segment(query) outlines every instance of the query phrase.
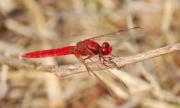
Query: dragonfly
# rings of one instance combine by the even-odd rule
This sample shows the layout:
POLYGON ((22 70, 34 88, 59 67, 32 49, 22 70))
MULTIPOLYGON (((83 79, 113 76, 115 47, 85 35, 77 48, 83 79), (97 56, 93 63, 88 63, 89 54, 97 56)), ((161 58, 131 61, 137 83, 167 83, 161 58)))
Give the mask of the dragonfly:
POLYGON ((56 56, 60 56, 71 55, 71 54, 75 55, 78 60, 85 66, 88 72, 92 72, 91 68, 87 65, 86 60, 88 60, 88 59, 92 61, 92 59, 91 58, 96 55, 98 55, 100 63, 105 66, 108 67, 112 67, 108 64, 110 64, 118 68, 118 65, 114 62, 112 60, 111 56, 113 56, 112 53, 112 47, 108 41, 113 38, 116 38, 121 36, 140 35, 140 27, 132 27, 134 28, 126 29, 122 30, 122 29, 117 31, 101 35, 96 36, 91 38, 85 39, 76 43, 76 45, 70 45, 60 48, 51 49, 45 50, 37 51, 26 53, 21 56, 24 58, 40 58, 56 56), (102 43, 102 45, 99 45, 101 44, 97 42, 103 40, 107 40, 102 43))

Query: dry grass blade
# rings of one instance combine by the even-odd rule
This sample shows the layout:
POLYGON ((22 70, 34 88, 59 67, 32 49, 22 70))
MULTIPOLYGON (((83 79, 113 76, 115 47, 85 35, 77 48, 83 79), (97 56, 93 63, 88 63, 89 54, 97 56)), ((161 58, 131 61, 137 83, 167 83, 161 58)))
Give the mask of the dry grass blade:
POLYGON ((131 94, 131 95, 144 92, 147 91, 148 91, 152 88, 151 87, 147 82, 143 81, 143 80, 131 75, 126 72, 115 69, 113 69, 111 70, 112 74, 113 74, 118 78, 124 82, 129 89, 129 91, 131 94))

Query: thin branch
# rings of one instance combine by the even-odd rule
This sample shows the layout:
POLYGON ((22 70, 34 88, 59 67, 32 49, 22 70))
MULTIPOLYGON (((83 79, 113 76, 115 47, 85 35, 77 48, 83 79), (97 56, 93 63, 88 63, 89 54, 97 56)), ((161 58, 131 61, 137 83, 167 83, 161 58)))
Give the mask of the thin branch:
MULTIPOLYGON (((66 76, 83 72, 85 72, 87 71, 83 64, 77 63, 78 64, 63 65, 59 66, 55 65, 41 65, 35 64, 20 60, 11 58, 3 57, 5 56, 0 56, 0 63, 3 64, 8 64, 8 65, 17 67, 21 68, 32 69, 40 71, 45 71, 54 73, 58 76, 60 77, 62 76, 66 76)), ((148 51, 146 52, 131 56, 125 57, 116 57, 112 60, 115 62, 116 62, 119 67, 121 67, 129 64, 138 62, 152 58, 166 54, 176 51, 180 50, 180 43, 178 43, 176 44, 170 45, 160 48, 153 50, 148 51)), ((92 62, 88 62, 88 65, 92 67, 93 70, 99 70, 98 66, 94 65, 93 64, 92 62)), ((107 69, 107 67, 101 66, 103 67, 99 69, 107 69)))

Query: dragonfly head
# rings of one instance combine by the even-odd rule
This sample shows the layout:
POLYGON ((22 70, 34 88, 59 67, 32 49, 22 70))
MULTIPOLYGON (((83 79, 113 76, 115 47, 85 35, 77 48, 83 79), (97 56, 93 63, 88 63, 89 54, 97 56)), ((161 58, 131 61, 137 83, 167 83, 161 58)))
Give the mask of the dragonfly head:
POLYGON ((108 42, 104 42, 102 45, 102 55, 107 55, 111 54, 112 50, 112 47, 110 46, 108 42))

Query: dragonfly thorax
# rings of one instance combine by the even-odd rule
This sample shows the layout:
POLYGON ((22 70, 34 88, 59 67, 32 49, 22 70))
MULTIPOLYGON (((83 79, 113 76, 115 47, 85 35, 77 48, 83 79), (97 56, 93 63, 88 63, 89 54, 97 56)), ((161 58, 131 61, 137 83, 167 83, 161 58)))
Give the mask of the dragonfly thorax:
POLYGON ((111 54, 112 50, 112 48, 109 44, 108 42, 103 42, 102 47, 102 53, 101 51, 102 55, 107 55, 111 54))

